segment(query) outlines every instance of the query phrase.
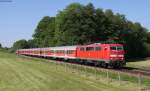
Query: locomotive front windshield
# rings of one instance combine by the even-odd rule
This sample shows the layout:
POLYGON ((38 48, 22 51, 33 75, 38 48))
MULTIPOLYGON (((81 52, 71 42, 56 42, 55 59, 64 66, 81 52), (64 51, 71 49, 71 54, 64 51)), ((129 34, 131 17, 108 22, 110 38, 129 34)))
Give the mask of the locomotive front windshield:
POLYGON ((111 45, 110 50, 123 50, 123 46, 112 46, 111 45))

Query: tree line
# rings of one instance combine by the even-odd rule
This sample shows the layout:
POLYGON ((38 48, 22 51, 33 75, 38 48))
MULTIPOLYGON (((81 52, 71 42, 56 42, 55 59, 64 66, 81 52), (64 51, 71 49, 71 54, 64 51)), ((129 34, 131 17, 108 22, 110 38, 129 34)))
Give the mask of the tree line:
POLYGON ((37 26, 33 35, 33 39, 27 40, 20 40, 15 42, 12 48, 12 50, 14 50, 22 48, 28 48, 57 46, 74 45, 80 45, 94 43, 120 43, 124 44, 124 46, 126 53, 126 58, 138 58, 150 56, 150 32, 138 22, 133 22, 129 20, 125 17, 125 15, 118 13, 113 13, 113 11, 109 9, 108 10, 104 10, 100 8, 95 8, 92 3, 86 4, 88 5, 83 5, 79 3, 73 3, 69 5, 63 10, 58 12, 58 13, 55 17, 45 16, 41 19, 37 26))

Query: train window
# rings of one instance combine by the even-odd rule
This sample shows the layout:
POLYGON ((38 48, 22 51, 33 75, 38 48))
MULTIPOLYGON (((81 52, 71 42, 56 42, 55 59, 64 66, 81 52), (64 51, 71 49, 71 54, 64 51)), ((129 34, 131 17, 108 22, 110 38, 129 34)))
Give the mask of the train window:
POLYGON ((121 46, 113 46, 109 48, 112 50, 123 50, 123 47, 121 46))
POLYGON ((71 54, 71 52, 72 51, 68 50, 68 54, 71 54))
POLYGON ((47 54, 50 52, 47 50, 44 52, 47 54))
POLYGON ((54 52, 54 50, 52 50, 49 52, 53 54, 54 52))
POLYGON ((71 50, 71 54, 75 53, 74 52, 74 50, 71 50))
POLYGON ((64 54, 66 52, 63 50, 61 50, 61 54, 64 54))
POLYGON ((69 50, 67 50, 67 54, 69 54, 69 50))
POLYGON ((109 48, 112 50, 116 50, 116 46, 113 46, 109 48))
POLYGON ((80 51, 84 51, 84 48, 82 47, 81 46, 80 51))
POLYGON ((56 50, 52 50, 52 51, 55 55, 56 51, 56 50))
POLYGON ((101 50, 101 47, 96 47, 95 50, 97 51, 101 50))
POLYGON ((74 50, 67 50, 67 54, 73 54, 74 52, 74 50))
POLYGON ((55 51, 57 55, 59 52, 58 50, 55 51))
POLYGON ((88 47, 87 46, 86 51, 94 51, 94 47, 88 47))
POLYGON ((123 50, 123 47, 121 46, 117 46, 117 50, 123 50))

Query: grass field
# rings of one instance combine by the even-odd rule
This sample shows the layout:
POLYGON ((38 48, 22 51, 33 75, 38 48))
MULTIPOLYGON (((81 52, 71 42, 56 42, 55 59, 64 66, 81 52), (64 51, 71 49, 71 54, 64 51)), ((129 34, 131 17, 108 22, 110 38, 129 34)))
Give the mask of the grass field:
POLYGON ((149 59, 142 60, 142 59, 138 61, 128 62, 127 65, 129 67, 133 67, 146 70, 150 71, 150 59, 148 58, 149 59))
POLYGON ((17 55, 1 52, 0 53, 0 91, 127 91, 135 91, 135 88, 134 90, 131 88, 136 86, 137 85, 130 83, 133 84, 129 87, 128 85, 119 86, 118 87, 117 82, 112 82, 110 85, 106 84, 105 79, 104 79, 101 81, 83 76, 78 75, 80 74, 75 74, 71 72, 67 71, 66 73, 64 67, 57 65, 57 70, 56 68, 56 64, 51 62, 46 61, 42 59, 31 59, 15 56, 17 55))

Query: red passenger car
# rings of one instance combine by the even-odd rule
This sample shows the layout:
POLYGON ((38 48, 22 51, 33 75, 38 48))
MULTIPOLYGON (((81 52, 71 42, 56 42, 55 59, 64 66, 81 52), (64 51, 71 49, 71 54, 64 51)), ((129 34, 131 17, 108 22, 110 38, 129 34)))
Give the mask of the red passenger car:
POLYGON ((123 67, 121 66, 125 65, 124 52, 123 45, 121 44, 108 44, 94 43, 94 44, 78 46, 65 46, 57 47, 41 48, 25 49, 21 49, 16 51, 17 54, 28 55, 42 57, 58 58, 65 59, 73 60, 75 63, 78 60, 82 62, 89 62, 93 63, 97 65, 100 65, 104 67, 110 66, 115 67, 123 67))

